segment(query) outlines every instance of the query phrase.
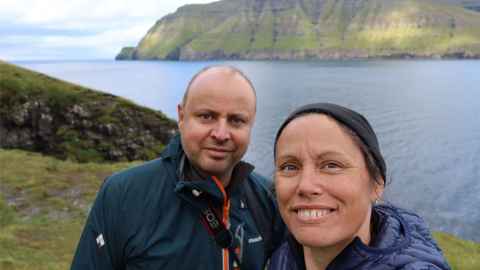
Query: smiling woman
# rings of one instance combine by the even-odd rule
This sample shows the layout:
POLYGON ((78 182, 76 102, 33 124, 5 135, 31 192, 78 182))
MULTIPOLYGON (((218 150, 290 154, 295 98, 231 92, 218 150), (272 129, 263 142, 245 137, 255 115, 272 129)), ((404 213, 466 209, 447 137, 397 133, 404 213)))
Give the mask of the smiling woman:
POLYGON ((386 166, 375 134, 369 123, 362 115, 343 107, 333 104, 319 103, 304 106, 292 113, 284 122, 277 133, 275 145, 275 185, 280 212, 291 233, 288 241, 275 253, 270 266, 270 270, 295 269, 331 269, 450 269, 437 245, 432 239, 428 228, 420 217, 410 212, 388 204, 380 205, 378 202, 384 191, 386 176, 386 166))

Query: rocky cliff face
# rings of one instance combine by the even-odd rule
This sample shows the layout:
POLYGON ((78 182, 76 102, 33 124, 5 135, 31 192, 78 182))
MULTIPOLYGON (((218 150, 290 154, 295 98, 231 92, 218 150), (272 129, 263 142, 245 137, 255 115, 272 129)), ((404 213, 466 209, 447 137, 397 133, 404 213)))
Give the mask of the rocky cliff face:
POLYGON ((98 92, 56 80, 47 76, 22 69, 0 62, 0 148, 14 148, 35 151, 65 159, 70 159, 83 162, 90 161, 148 160, 156 157, 176 130, 176 123, 166 117, 162 113, 138 106, 126 100, 111 95, 98 92))
POLYGON ((457 6, 440 4, 425 0, 224 0, 204 5, 188 5, 161 19, 152 27, 127 59, 158 59, 181 60, 208 59, 301 59, 395 57, 450 57, 475 58, 480 56, 480 14, 457 6))

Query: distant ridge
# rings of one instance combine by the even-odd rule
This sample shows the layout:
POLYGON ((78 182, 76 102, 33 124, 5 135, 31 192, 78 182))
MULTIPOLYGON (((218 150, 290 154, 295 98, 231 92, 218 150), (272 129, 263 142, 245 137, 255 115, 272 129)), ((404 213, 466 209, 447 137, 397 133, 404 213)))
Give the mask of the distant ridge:
POLYGON ((151 60, 159 59, 174 60, 233 59, 301 59, 377 58, 480 58, 480 12, 465 9, 461 5, 474 9, 480 6, 480 1, 442 0, 438 1, 422 0, 223 0, 207 4, 186 5, 157 21, 136 47, 126 47, 117 55, 116 60, 151 60))

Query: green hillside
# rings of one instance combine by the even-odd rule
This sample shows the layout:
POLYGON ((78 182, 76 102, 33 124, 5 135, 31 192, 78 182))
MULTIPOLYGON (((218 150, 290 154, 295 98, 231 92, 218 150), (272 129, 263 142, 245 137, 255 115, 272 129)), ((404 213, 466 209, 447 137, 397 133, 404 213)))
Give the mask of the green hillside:
POLYGON ((0 61, 0 138, 0 148, 21 149, 44 153, 55 156, 59 158, 80 161, 106 161, 147 160, 156 157, 170 138, 176 131, 176 122, 166 117, 163 113, 137 105, 128 100, 105 93, 69 83, 35 72, 28 70, 0 61))
POLYGON ((446 257, 449 263, 452 267, 452 269, 465 270, 471 270, 480 269, 480 243, 470 241, 466 241, 458 238, 450 234, 439 232, 435 232, 434 237, 437 241, 440 246, 443 250, 446 257))
POLYGON ((480 13, 458 6, 424 0, 234 0, 224 0, 208 4, 184 6, 159 20, 139 43, 137 47, 125 49, 118 55, 116 59, 159 59, 182 60, 205 59, 300 59, 392 57, 418 57, 439 58, 444 57, 467 58, 480 58, 480 13))
POLYGON ((23 269, 42 270, 68 269, 87 214, 88 209, 103 179, 115 171, 137 164, 133 163, 100 164, 92 163, 76 163, 69 161, 63 161, 36 153, 14 150, 0 150, 0 270, 19 270, 23 269))
MULTIPOLYGON (((0 150, 0 270, 61 270, 68 269, 89 208, 102 181, 105 177, 116 171, 139 164, 138 162, 105 164, 85 163, 81 164, 69 161, 64 161, 34 153, 17 150, 0 150)), ((480 269, 480 244, 462 240, 447 234, 437 232, 434 236, 438 241, 453 269, 468 270, 480 269)))

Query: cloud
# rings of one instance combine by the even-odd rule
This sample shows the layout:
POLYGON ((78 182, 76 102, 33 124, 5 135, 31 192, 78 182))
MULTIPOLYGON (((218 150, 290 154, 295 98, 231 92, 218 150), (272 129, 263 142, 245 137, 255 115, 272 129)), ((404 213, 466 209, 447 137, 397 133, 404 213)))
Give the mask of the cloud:
POLYGON ((151 0, 73 0, 69 1, 59 0, 21 0, 17 1, 0 1, 0 58, 8 60, 45 59, 61 59, 66 58, 70 59, 101 58, 113 58, 123 46, 135 46, 157 20, 181 6, 188 3, 205 3, 212 2, 212 0, 179 0, 173 1, 151 0))

